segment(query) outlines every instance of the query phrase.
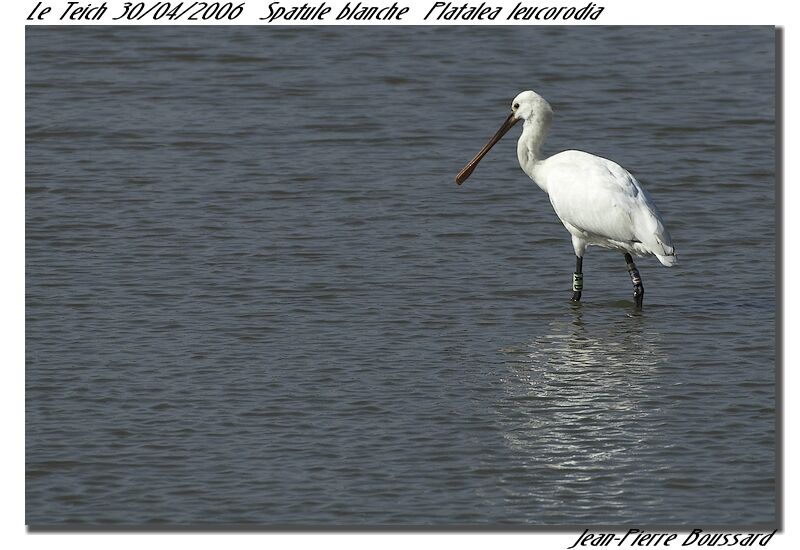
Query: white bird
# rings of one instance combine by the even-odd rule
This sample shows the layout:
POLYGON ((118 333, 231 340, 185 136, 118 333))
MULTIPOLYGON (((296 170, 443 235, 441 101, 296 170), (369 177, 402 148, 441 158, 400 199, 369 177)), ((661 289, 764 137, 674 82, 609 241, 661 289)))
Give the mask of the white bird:
POLYGON ((479 162, 513 125, 523 119, 523 130, 517 144, 517 156, 523 171, 548 195, 555 212, 571 235, 576 259, 576 270, 573 276, 573 301, 579 302, 583 286, 582 261, 587 246, 598 246, 623 252, 634 289, 635 307, 642 308, 644 289, 639 272, 631 256, 655 256, 666 267, 677 264, 676 252, 661 216, 649 195, 629 172, 613 161, 578 150, 567 150, 544 159, 541 154, 541 149, 552 119, 552 108, 544 98, 532 91, 524 91, 514 98, 511 112, 501 127, 481 150, 455 178, 459 186, 469 177, 479 162))

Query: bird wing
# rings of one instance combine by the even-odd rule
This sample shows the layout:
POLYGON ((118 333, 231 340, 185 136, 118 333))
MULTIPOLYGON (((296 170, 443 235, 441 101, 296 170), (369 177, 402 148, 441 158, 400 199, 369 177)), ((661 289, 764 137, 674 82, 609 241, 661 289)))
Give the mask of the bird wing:
POLYGON ((565 151, 547 159, 545 167, 548 191, 552 205, 561 220, 591 235, 623 242, 641 242, 656 255, 674 255, 671 238, 650 196, 630 173, 615 162, 580 151, 565 151))

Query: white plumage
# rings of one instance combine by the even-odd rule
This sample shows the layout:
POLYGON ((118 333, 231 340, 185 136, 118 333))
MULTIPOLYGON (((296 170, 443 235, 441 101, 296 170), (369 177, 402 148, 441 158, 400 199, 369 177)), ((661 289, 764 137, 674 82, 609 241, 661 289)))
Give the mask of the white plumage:
POLYGON ((620 166, 612 161, 580 151, 571 150, 557 154, 536 165, 531 172, 525 172, 547 192, 554 210, 573 238, 573 245, 577 256, 583 256, 586 245, 595 245, 629 252, 638 256, 655 255, 664 266, 673 266, 677 260, 670 236, 651 198, 634 177, 620 166))
MULTIPOLYGON (((676 252, 662 218, 649 195, 629 172, 613 161, 581 151, 569 150, 542 159, 541 148, 551 122, 552 110, 548 102, 533 91, 524 91, 512 101, 512 111, 503 125, 478 154, 455 178, 459 184, 466 180, 489 149, 518 121, 523 120, 523 130, 517 145, 518 159, 523 170, 549 197, 555 212, 571 235, 575 254, 579 261, 576 274, 581 274, 581 261, 587 246, 595 245, 639 256, 654 255, 665 267, 677 264, 676 252)), ((626 257, 634 285, 641 286, 641 281, 632 260, 626 257)), ((580 299, 579 288, 574 299, 580 299)), ((642 305, 639 297, 636 305, 642 305)))

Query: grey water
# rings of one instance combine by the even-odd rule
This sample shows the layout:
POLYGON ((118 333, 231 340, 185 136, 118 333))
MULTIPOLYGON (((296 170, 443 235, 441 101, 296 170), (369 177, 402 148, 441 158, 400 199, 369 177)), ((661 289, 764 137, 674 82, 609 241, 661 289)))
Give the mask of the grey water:
POLYGON ((127 27, 28 27, 26 31, 26 522, 31 525, 482 526, 672 525, 697 527, 776 524, 776 312, 775 33, 763 27, 127 27), (644 310, 633 310, 631 285, 621 253, 590 247, 584 262, 585 288, 580 306, 569 303, 574 259, 570 239, 542 192, 521 172, 516 157, 517 127, 499 143, 461 188, 452 179, 504 120, 515 94, 533 88, 550 100, 556 114, 544 153, 580 148, 617 161, 634 174, 652 194, 673 236, 681 263, 668 270, 651 257, 638 260, 646 291, 644 310))

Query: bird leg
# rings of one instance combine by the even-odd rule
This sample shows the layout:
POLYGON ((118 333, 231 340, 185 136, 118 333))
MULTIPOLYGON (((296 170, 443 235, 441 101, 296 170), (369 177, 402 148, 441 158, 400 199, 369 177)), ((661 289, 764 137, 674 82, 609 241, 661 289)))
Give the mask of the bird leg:
POLYGON ((579 302, 581 297, 583 286, 582 261, 582 257, 576 256, 576 269, 573 275, 573 295, 571 301, 575 302, 579 302))
POLYGON ((634 291, 633 295, 636 308, 642 308, 644 293, 644 288, 640 274, 630 254, 625 252, 625 258, 631 281, 634 287, 634 291))

